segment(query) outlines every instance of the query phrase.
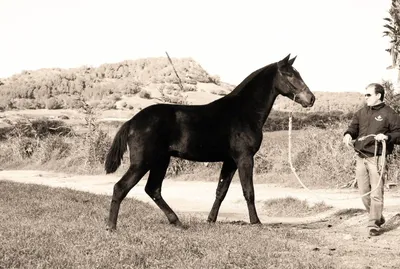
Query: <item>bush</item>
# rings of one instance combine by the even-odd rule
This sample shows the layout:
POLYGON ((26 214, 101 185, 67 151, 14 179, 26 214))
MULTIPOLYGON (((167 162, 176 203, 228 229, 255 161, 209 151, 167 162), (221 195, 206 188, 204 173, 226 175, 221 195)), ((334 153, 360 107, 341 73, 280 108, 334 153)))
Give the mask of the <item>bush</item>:
POLYGON ((35 109, 39 107, 35 101, 36 100, 29 99, 16 99, 14 103, 15 107, 18 109, 35 109))
POLYGON ((138 81, 135 81, 131 83, 128 87, 128 93, 131 94, 135 94, 139 93, 142 89, 143 85, 142 83, 138 81))
POLYGON ((20 137, 15 140, 15 152, 19 158, 19 159, 23 159, 30 158, 34 153, 38 147, 38 141, 34 139, 26 137, 20 137))
POLYGON ((389 156, 387 163, 387 181, 392 182, 394 182, 400 184, 400 169, 399 171, 400 163, 400 145, 396 145, 392 155, 389 156))
POLYGON ((209 76, 209 82, 213 83, 217 85, 221 85, 221 80, 219 76, 217 75, 213 75, 215 76, 209 76))
MULTIPOLYGON (((116 108, 115 101, 110 99, 104 99, 97 103, 97 107, 96 108, 101 110, 105 110, 114 109, 116 108)), ((92 103, 93 107, 95 107, 95 103, 94 102, 92 103)))
POLYGON ((72 109, 78 109, 82 108, 84 104, 80 99, 78 96, 66 96, 64 99, 64 104, 65 108, 72 109))
POLYGON ((111 99, 115 102, 120 101, 122 99, 121 94, 116 93, 111 95, 111 99))
POLYGON ((41 138, 46 137, 50 135, 57 135, 66 136, 71 134, 74 132, 70 126, 66 126, 63 121, 55 120, 50 120, 43 118, 42 119, 28 120, 30 119, 21 120, 16 122, 13 126, 2 131, 1 137, 5 138, 9 137, 12 139, 16 137, 41 138))
POLYGON ((141 90, 139 94, 139 97, 146 99, 151 99, 151 95, 150 92, 149 92, 145 90, 141 90))
POLYGON ((195 85, 185 84, 183 87, 183 92, 190 92, 195 91, 197 90, 197 86, 195 85))
POLYGON ((37 157, 38 162, 42 164, 55 160, 59 160, 67 158, 71 154, 70 149, 71 151, 71 144, 66 142, 66 138, 56 135, 52 135, 40 141, 40 145, 37 149, 34 156, 37 157))
POLYGON ((63 108, 63 106, 62 102, 57 99, 58 98, 52 97, 48 99, 45 102, 46 108, 49 109, 59 109, 63 108))
POLYGON ((8 110, 11 109, 16 108, 12 99, 13 98, 7 97, 3 97, 5 98, 0 98, 0 111, 8 110))
POLYGON ((85 151, 85 164, 89 169, 96 168, 96 166, 102 165, 104 162, 108 151, 111 146, 112 140, 110 136, 107 133, 100 129, 95 129, 88 132, 86 136, 84 141, 85 151))
MULTIPOLYGON (((344 113, 341 111, 333 111, 331 112, 315 112, 303 113, 297 112, 293 113, 292 118, 292 130, 300 130, 309 127, 316 127, 321 129, 325 129, 337 126, 343 123, 348 123, 352 118, 355 112, 344 113)), ((263 131, 273 131, 288 130, 289 118, 289 112, 279 111, 274 110, 270 114, 267 120, 265 125, 263 127, 263 131)))

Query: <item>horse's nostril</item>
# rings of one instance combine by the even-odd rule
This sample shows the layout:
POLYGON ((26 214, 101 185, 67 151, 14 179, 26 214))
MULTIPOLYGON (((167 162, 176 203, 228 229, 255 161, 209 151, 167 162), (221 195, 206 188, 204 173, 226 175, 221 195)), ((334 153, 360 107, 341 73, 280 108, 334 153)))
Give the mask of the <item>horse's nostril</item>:
POLYGON ((311 98, 311 104, 313 105, 315 101, 315 98, 314 94, 311 98))

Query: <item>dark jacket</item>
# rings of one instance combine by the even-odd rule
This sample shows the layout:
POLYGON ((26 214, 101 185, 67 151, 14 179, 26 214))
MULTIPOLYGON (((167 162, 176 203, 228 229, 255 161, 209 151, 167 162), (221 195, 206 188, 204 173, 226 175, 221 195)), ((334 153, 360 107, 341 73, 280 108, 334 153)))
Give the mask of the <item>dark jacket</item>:
MULTIPOLYGON (((350 134, 353 139, 356 139, 354 146, 360 157, 370 157, 374 156, 375 148, 375 141, 374 137, 369 137, 361 141, 358 139, 371 134, 384 134, 388 136, 386 151, 387 155, 392 153, 394 146, 394 144, 400 142, 400 116, 391 108, 383 103, 370 107, 366 106, 356 112, 353 117, 352 121, 345 134, 350 134)), ((377 155, 381 155, 382 151, 382 147, 381 143, 378 143, 377 155)))

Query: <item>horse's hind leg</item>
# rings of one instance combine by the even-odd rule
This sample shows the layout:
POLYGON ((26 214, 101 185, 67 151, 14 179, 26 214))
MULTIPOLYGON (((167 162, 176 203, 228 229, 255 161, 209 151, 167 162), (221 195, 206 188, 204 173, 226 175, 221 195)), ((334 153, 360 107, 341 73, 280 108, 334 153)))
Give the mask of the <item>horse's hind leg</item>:
POLYGON ((233 177, 237 169, 237 167, 234 161, 233 160, 229 160, 224 162, 222 167, 219 181, 218 186, 216 192, 216 198, 214 202, 213 206, 209 214, 207 221, 210 222, 215 222, 217 219, 218 214, 221 204, 225 197, 228 190, 233 177))
POLYGON ((115 230, 116 228, 117 220, 121 202, 125 198, 128 193, 140 180, 144 176, 148 170, 144 167, 140 166, 131 165, 128 170, 124 175, 114 186, 113 194, 110 208, 108 224, 108 230, 115 230))
POLYGON ((164 200, 161 195, 161 189, 164 178, 170 161, 170 157, 165 157, 160 159, 151 167, 149 177, 145 189, 146 192, 164 213, 168 219, 170 223, 178 226, 182 226, 182 224, 175 213, 164 200))

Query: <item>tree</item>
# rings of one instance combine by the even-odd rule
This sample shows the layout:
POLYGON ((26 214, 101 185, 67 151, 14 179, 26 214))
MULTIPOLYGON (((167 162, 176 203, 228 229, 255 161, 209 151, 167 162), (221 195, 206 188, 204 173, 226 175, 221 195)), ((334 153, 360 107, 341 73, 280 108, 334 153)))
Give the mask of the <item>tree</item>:
POLYGON ((385 103, 389 105, 391 107, 398 113, 400 113, 400 93, 396 93, 395 90, 393 83, 388 81, 384 81, 382 84, 385 89, 385 103))
POLYGON ((387 29, 383 32, 384 36, 388 36, 390 39, 390 47, 385 51, 389 52, 392 57, 392 64, 390 68, 399 68, 399 63, 400 57, 399 59, 400 45, 400 0, 392 0, 392 4, 389 13, 390 17, 383 18, 387 23, 383 26, 387 29))

